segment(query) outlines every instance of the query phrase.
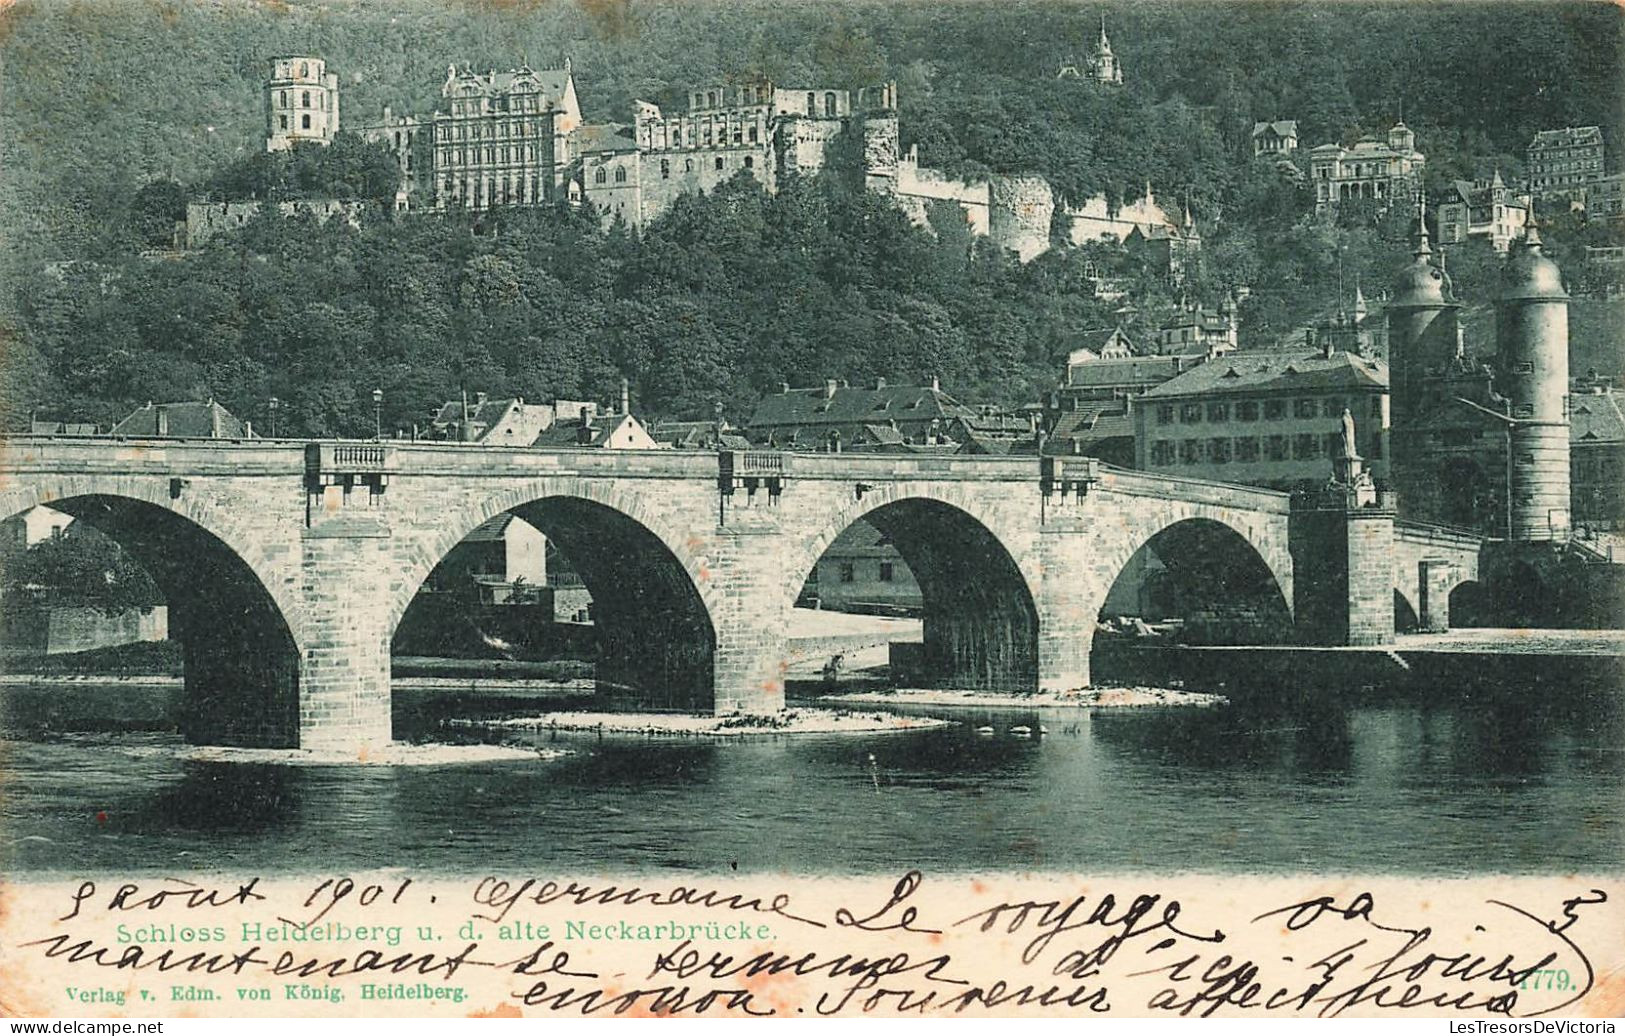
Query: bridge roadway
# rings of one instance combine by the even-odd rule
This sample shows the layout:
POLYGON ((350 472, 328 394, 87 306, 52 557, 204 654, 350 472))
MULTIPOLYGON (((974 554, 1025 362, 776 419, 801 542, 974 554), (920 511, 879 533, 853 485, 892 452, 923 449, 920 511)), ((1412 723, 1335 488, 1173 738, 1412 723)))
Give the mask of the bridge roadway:
MULTIPOLYGON (((0 441, 0 518, 43 503, 101 528, 135 554, 163 588, 186 663, 185 732, 194 742, 344 748, 387 742, 390 735, 389 651, 396 624, 432 569, 476 526, 508 510, 539 527, 573 560, 594 600, 600 692, 647 708, 763 712, 782 708, 788 616, 804 579, 825 548, 854 521, 864 517, 890 539, 916 574, 924 599, 924 670, 941 685, 1060 690, 1086 686, 1094 624, 1109 590, 1136 552, 1147 545, 1222 610, 1227 599, 1242 601, 1255 628, 1291 628, 1295 552, 1350 553, 1352 540, 1323 543, 1325 521, 1291 543, 1292 501, 1279 492, 1115 469, 1090 458, 997 457, 492 448, 447 443, 84 439, 24 437, 0 441)), ((1343 585, 1316 579, 1324 593, 1355 600, 1346 572, 1343 585)), ((1391 511, 1389 517, 1380 568, 1394 569, 1391 511)))

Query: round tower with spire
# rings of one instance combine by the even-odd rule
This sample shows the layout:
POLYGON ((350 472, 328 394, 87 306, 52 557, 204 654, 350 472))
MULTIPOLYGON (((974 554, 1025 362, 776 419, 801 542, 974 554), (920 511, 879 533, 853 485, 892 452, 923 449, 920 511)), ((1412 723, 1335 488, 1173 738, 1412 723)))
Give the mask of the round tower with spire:
POLYGON ((1401 270, 1393 285, 1392 298, 1386 308, 1396 441, 1401 440, 1399 429, 1420 419, 1430 402, 1425 396, 1424 386, 1430 372, 1443 371, 1455 354, 1458 336, 1459 310, 1448 276, 1434 263, 1423 200, 1411 234, 1413 260, 1401 270))
POLYGON ((1565 539, 1569 536, 1570 476, 1568 333, 1568 299, 1557 264, 1543 254, 1539 231, 1531 224, 1504 266, 1496 307, 1497 355, 1495 388, 1509 406, 1511 458, 1510 467, 1511 494, 1509 528, 1512 539, 1525 541, 1565 539))

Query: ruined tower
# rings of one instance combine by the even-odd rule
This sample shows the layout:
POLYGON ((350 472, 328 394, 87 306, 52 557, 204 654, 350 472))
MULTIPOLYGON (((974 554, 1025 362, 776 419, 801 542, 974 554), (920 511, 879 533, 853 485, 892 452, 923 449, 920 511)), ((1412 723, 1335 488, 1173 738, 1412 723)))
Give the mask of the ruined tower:
POLYGON ((327 72, 323 59, 307 56, 273 57, 265 87, 266 151, 286 150, 296 143, 307 141, 325 145, 330 143, 339 128, 339 88, 337 74, 327 72))
POLYGON ((1497 392, 1506 399, 1512 421, 1510 432, 1510 536, 1515 540, 1560 540, 1569 536, 1570 476, 1568 337, 1568 299, 1557 264, 1543 254, 1539 232, 1531 225, 1505 264, 1496 309, 1498 353, 1495 382, 1497 392))

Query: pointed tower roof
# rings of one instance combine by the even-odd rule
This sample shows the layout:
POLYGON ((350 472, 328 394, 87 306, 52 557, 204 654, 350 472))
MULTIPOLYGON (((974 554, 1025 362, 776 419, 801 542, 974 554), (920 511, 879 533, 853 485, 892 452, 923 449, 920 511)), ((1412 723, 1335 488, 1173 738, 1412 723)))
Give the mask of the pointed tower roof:
POLYGON ((1432 252, 1425 220, 1426 202, 1422 197, 1412 232, 1413 261, 1401 270, 1393 286, 1393 307, 1443 307, 1455 305, 1448 296, 1449 283, 1443 271, 1431 263, 1432 252))
POLYGON ((1543 254, 1541 238, 1534 223, 1529 223, 1519 244, 1515 247, 1503 268, 1499 301, 1567 300, 1568 296, 1563 286, 1560 268, 1555 262, 1543 254))

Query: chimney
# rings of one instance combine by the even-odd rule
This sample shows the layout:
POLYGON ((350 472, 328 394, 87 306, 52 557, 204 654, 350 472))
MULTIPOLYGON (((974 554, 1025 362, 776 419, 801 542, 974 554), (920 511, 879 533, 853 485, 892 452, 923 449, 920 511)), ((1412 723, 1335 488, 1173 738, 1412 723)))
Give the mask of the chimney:
POLYGON ((623 376, 620 383, 620 412, 624 415, 629 415, 630 411, 630 405, 629 382, 627 378, 623 376))
POLYGON ((825 383, 824 398, 828 399, 832 398, 836 391, 837 387, 837 382, 833 379, 828 379, 825 383))
POLYGON ((475 407, 483 406, 487 400, 488 396, 486 392, 481 391, 476 393, 475 400, 475 407))
POLYGON ((155 420, 155 434, 160 437, 169 435, 169 425, 166 407, 161 405, 156 407, 155 420))
POLYGON ((788 382, 780 382, 780 394, 788 394, 790 390, 790 386, 788 382))
POLYGON ((876 378, 875 388, 878 391, 886 389, 886 379, 883 377, 876 378))
POLYGON ((931 378, 931 383, 930 387, 932 392, 940 392, 939 377, 934 373, 931 378))
POLYGON ((1324 359, 1330 359, 1333 355, 1335 351, 1335 335, 1323 335, 1321 352, 1324 359))
POLYGON ((221 435, 221 429, 220 410, 211 398, 208 402, 207 406, 210 416, 210 438, 219 438, 221 435))

